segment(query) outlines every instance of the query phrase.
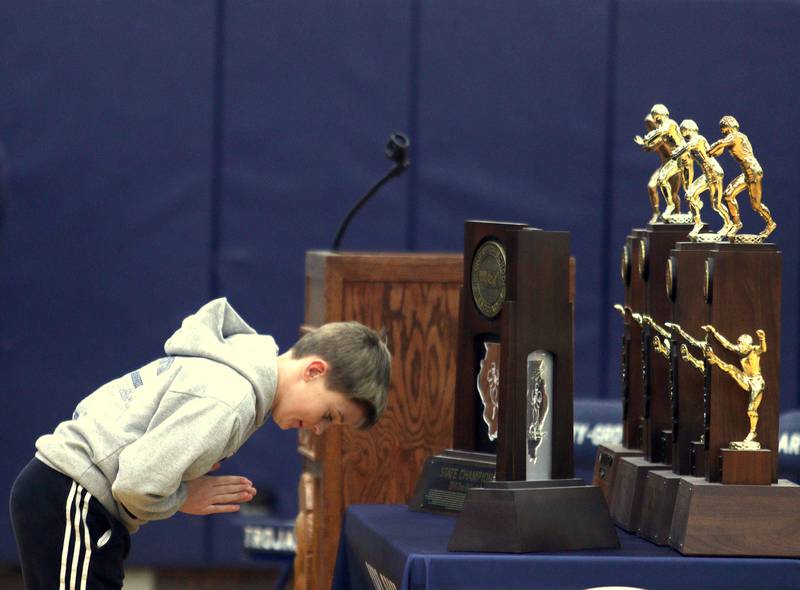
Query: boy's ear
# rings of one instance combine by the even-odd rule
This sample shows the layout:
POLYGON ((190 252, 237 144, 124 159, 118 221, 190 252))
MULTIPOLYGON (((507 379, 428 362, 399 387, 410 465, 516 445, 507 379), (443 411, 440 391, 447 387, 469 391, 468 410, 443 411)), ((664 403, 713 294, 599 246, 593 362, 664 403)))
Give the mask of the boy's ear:
POLYGON ((324 375, 327 371, 328 365, 323 359, 316 358, 309 360, 306 365, 303 374, 304 380, 308 381, 319 376, 324 375))

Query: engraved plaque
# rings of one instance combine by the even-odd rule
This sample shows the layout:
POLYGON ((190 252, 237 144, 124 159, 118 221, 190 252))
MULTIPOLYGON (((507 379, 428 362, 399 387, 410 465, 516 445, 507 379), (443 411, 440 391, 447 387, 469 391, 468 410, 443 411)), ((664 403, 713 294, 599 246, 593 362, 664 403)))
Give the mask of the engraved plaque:
POLYGON ((471 487, 482 486, 494 479, 495 469, 495 457, 491 454, 462 452, 448 449, 427 459, 421 476, 418 480, 409 504, 410 510, 448 514, 456 514, 461 511, 468 491, 471 487))
POLYGON ((506 297, 506 253, 502 245, 497 240, 488 240, 481 245, 475 253, 473 260, 470 280, 473 298, 476 306, 482 315, 488 318, 494 318, 499 314, 506 297))

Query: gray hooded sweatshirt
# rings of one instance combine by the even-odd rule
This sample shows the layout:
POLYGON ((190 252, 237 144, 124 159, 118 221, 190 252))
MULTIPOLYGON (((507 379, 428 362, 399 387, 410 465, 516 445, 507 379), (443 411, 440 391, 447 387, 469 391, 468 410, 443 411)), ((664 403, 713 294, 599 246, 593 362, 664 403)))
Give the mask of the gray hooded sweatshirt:
POLYGON ((183 321, 182 326, 166 341, 164 349, 167 356, 102 386, 79 403, 71 419, 60 424, 53 433, 39 438, 36 443, 38 459, 82 485, 132 532, 147 521, 165 519, 173 515, 186 500, 187 482, 207 473, 215 463, 234 454, 269 415, 277 384, 277 347, 272 337, 257 334, 222 297, 209 303, 183 321))

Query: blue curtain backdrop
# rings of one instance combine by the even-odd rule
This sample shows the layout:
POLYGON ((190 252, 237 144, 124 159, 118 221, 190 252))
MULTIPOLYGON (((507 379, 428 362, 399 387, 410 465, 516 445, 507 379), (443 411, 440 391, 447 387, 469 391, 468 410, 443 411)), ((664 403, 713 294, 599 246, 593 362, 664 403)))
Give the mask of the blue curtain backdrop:
MULTIPOLYGON (((779 1, 531 0, 424 2, 420 0, 126 2, 71 1, 0 3, 0 144, 0 188, 0 350, 0 392, 5 408, 1 425, 0 488, 7 492, 14 474, 31 458, 34 440, 70 414, 77 400, 105 381, 160 355, 163 342, 187 315, 213 296, 225 295, 258 331, 273 334, 284 350, 293 343, 303 316, 304 252, 329 247, 339 222, 356 199, 390 167, 381 150, 391 130, 404 130, 412 137, 412 168, 369 203, 353 221, 342 247, 359 250, 461 251, 464 218, 505 220, 570 231, 577 264, 575 395, 590 398, 617 398, 619 322, 610 305, 622 299, 618 257, 626 234, 649 218, 645 185, 658 160, 632 143, 652 103, 666 102, 676 120, 692 117, 711 141, 719 136, 717 122, 724 113, 737 116, 765 170, 764 199, 780 226, 772 236, 783 252, 782 406, 798 407, 798 185, 797 154, 800 4, 779 1)), ((226 468, 274 491, 277 515, 293 517, 299 464, 295 436, 268 424, 226 468)), ((133 558, 145 563, 213 563, 215 520, 180 518, 139 534, 133 558), (166 534, 177 540, 169 551, 159 550, 155 540, 166 534)), ((15 551, 5 511, 0 511, 0 562, 14 562, 15 551)), ((743 194, 739 201, 748 228, 761 229, 743 194)), ((739 172, 728 155, 721 158, 728 179, 739 172)))

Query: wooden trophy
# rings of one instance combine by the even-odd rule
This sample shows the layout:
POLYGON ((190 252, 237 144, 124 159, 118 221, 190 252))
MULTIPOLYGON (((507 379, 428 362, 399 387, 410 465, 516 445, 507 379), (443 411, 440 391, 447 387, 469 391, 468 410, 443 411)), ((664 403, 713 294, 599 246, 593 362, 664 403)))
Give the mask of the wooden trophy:
POLYGON ((667 546, 678 487, 683 475, 705 476, 705 418, 709 413, 709 374, 680 361, 680 345, 688 345, 701 354, 704 341, 696 340, 687 333, 681 334, 682 326, 699 326, 708 322, 708 312, 703 290, 706 261, 718 244, 710 241, 678 242, 672 251, 666 270, 666 287, 668 296, 672 303, 672 320, 664 325, 670 332, 669 343, 670 360, 672 364, 672 470, 653 470, 646 475, 640 512, 638 534, 656 544, 667 546))
POLYGON ((702 349, 698 354, 683 344, 682 356, 698 372, 704 374, 706 406, 703 437, 705 478, 685 476, 679 482, 670 529, 670 545, 686 555, 742 555, 800 557, 800 541, 796 534, 800 524, 800 486, 777 478, 779 395, 781 254, 773 244, 747 243, 723 243, 715 246, 704 262, 703 297, 699 305, 704 322, 692 328, 695 335, 703 334, 702 349))
POLYGON ((464 285, 461 293, 460 324, 454 419, 454 446, 465 453, 496 449, 496 480, 470 488, 447 549, 454 551, 526 552, 618 547, 618 540, 600 489, 573 477, 572 430, 573 312, 574 277, 569 253, 570 243, 568 233, 545 231, 519 224, 467 221, 465 225, 464 285))
POLYGON ((630 317, 629 309, 643 309, 645 305, 644 282, 640 273, 633 273, 631 268, 638 268, 638 259, 640 251, 637 238, 629 234, 622 251, 620 272, 625 291, 625 305, 614 305, 623 318, 623 331, 621 345, 621 391, 623 431, 622 444, 609 443, 598 445, 592 483, 600 487, 610 507, 612 503, 616 470, 621 457, 642 456, 641 417, 643 413, 643 384, 641 330, 630 317))
POLYGON ((666 291, 671 301, 671 322, 666 322, 651 305, 647 325, 659 332, 653 346, 670 365, 671 375, 673 468, 669 471, 651 470, 647 476, 638 532, 645 537, 690 555, 800 556, 800 486, 777 479, 781 261, 777 247, 762 242, 777 227, 768 208, 762 203, 761 182, 763 171, 753 155, 752 146, 734 118, 726 115, 719 121, 723 137, 710 145, 698 132, 697 125, 691 120, 682 121, 679 135, 663 104, 650 110, 658 129, 634 140, 647 149, 667 146, 670 157, 654 175, 665 198, 676 195, 662 182, 680 169, 695 222, 689 236, 695 244, 681 243, 675 246, 666 269, 666 291), (742 225, 735 196, 747 188, 752 208, 765 220, 764 230, 758 235, 738 235, 742 225), (723 227, 715 234, 701 234, 699 192, 709 190, 711 207, 723 218, 723 227), (722 169, 714 158, 727 150, 743 171, 723 190, 722 169), (704 174, 686 188, 692 177, 695 162, 704 174))
MULTIPOLYGON (((640 441, 642 454, 624 453, 614 460, 613 482, 608 486, 611 490, 608 499, 612 517, 619 526, 631 532, 638 531, 646 477, 649 471, 668 469, 672 453, 672 432, 671 359, 654 348, 654 343, 664 322, 671 320, 671 302, 667 296, 665 275, 670 252, 676 242, 685 239, 692 226, 684 223, 649 223, 647 229, 635 229, 625 243, 631 262, 626 288, 626 330, 630 336, 628 369, 630 392, 623 433, 628 432, 622 444, 634 444, 640 441)), ((598 450, 598 464, 613 452, 613 448, 604 447, 598 450)))
MULTIPOLYGON (((671 354, 658 354, 664 350, 654 351, 654 338, 661 336, 655 328, 671 319, 669 303, 665 295, 664 272, 670 251, 675 243, 702 229, 697 202, 689 198, 687 191, 692 186, 694 170, 691 142, 698 143, 683 123, 679 126, 663 103, 653 105, 644 119, 647 134, 634 136, 634 142, 643 149, 658 156, 660 164, 651 175, 647 188, 652 214, 647 229, 636 229, 627 238, 623 258, 623 277, 626 283, 625 330, 630 337, 628 344, 628 376, 630 389, 626 406, 623 444, 626 449, 642 449, 643 455, 617 456, 619 450, 612 447, 599 448, 594 478, 613 474, 613 480, 607 484, 607 498, 615 521, 628 531, 636 531, 641 510, 643 486, 646 474, 655 468, 664 468, 671 461, 673 433, 672 422, 671 376, 674 364, 671 354), (695 212, 694 216, 680 213, 681 201, 679 192, 682 188, 695 212), (615 463, 613 469, 603 471, 603 464, 615 463), (666 206, 662 212, 660 205, 662 197, 666 206)), ((695 136, 697 125, 690 121, 695 136)))

